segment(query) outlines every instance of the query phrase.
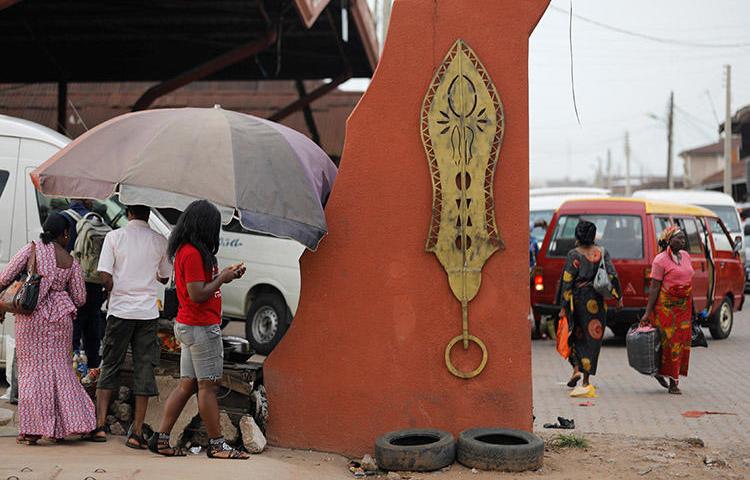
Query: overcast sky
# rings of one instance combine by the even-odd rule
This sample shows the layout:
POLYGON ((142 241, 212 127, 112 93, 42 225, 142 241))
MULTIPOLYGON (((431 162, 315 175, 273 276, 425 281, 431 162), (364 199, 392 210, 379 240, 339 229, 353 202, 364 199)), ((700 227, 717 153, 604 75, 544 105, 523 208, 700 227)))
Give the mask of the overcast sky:
POLYGON ((717 123, 711 105, 715 108, 719 120, 723 122, 725 99, 723 64, 732 64, 732 111, 750 103, 750 0, 573 0, 573 13, 620 29, 678 42, 663 43, 621 33, 573 18, 573 54, 576 96, 581 122, 579 127, 573 108, 570 75, 568 0, 553 0, 532 36, 530 43, 530 175, 533 183, 564 177, 592 179, 598 156, 605 160, 607 148, 612 149, 613 171, 624 173, 624 134, 628 129, 631 140, 631 174, 666 174, 666 122, 650 118, 649 113, 665 119, 669 92, 673 89, 675 97, 675 174, 682 174, 682 163, 677 154, 683 150, 718 140, 717 123), (711 45, 742 44, 747 46, 716 48, 682 46, 681 42, 711 45))

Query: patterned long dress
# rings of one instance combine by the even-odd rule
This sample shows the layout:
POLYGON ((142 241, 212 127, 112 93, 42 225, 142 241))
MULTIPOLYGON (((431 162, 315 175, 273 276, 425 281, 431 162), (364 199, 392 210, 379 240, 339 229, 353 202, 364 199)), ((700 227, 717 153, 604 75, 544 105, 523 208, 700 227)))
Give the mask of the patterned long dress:
MULTIPOLYGON (((568 316, 571 331, 569 339, 570 349, 569 363, 580 371, 592 375, 596 374, 601 345, 606 325, 607 307, 602 296, 594 290, 593 283, 601 258, 601 250, 597 247, 587 256, 575 249, 569 251, 563 272, 558 300, 568 316)), ((611 293, 614 299, 620 299, 621 291, 618 276, 607 251, 605 250, 605 265, 613 288, 611 293)))
MULTIPOLYGON (((77 308, 84 304, 86 296, 85 286, 79 263, 74 261, 72 267, 65 269, 57 267, 54 245, 36 241, 37 271, 42 277, 37 307, 31 315, 15 315, 19 396, 18 408, 19 422, 19 433, 60 439, 72 434, 89 432, 95 428, 96 421, 94 405, 76 377, 71 364, 72 324, 77 308)), ((26 267, 31 251, 30 243, 19 251, 0 275, 0 286, 4 287, 10 284, 26 267)))
POLYGON ((652 322, 661 332, 662 359, 658 374, 678 381, 680 376, 687 376, 688 372, 692 334, 692 282, 694 273, 689 253, 681 250, 679 262, 668 250, 657 255, 653 261, 651 278, 663 282, 654 309, 652 322))

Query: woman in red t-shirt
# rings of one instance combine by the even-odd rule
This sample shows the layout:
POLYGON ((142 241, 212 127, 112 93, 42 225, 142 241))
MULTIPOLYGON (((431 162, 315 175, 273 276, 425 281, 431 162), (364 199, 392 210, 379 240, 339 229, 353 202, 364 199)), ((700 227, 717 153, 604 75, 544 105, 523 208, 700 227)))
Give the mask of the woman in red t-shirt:
POLYGON ((246 272, 243 264, 228 267, 219 272, 215 255, 218 251, 221 217, 217 208, 206 200, 192 202, 180 217, 169 239, 168 252, 174 263, 174 272, 179 308, 174 328, 176 337, 181 344, 181 383, 168 397, 158 432, 154 434, 149 445, 152 451, 167 456, 184 456, 186 451, 170 446, 169 433, 190 397, 197 392, 199 412, 209 435, 208 458, 246 459, 250 456, 233 448, 226 443, 221 431, 217 395, 223 372, 223 347, 221 333, 221 286, 241 277, 246 272))

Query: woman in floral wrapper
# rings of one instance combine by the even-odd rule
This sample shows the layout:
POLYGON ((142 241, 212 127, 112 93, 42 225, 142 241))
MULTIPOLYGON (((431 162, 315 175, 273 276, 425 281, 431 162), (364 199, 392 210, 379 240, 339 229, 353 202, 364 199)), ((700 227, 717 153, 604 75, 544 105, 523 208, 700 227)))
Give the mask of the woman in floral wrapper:
POLYGON ((672 394, 681 394, 678 384, 680 375, 687 376, 688 371, 691 341, 692 303, 692 284, 694 272, 689 254, 685 251, 686 235, 676 226, 671 226, 663 231, 659 239, 660 253, 654 258, 651 271, 651 282, 649 300, 644 314, 641 320, 641 325, 652 324, 661 331, 662 358, 657 381, 672 394), (669 384, 664 378, 669 377, 669 384))
POLYGON ((583 376, 583 387, 573 391, 571 395, 579 396, 591 393, 594 389, 590 384, 590 375, 596 375, 599 354, 606 324, 607 307, 603 298, 592 285, 603 254, 606 268, 612 285, 611 296, 619 301, 618 305, 622 306, 621 291, 616 271, 607 252, 595 245, 596 227, 592 222, 580 220, 575 231, 577 246, 568 253, 567 259, 563 272, 558 301, 562 308, 559 316, 566 315, 569 320, 570 330, 570 354, 568 358, 574 370, 567 386, 574 387, 583 376))

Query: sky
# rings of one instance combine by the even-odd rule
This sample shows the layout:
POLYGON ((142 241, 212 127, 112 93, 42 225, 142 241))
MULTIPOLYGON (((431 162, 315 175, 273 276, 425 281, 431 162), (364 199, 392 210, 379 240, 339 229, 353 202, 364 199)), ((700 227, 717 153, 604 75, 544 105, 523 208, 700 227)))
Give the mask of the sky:
MULTIPOLYGON (((568 13, 572 0, 553 1, 530 39, 529 71, 530 105, 530 175, 532 184, 539 185, 548 180, 565 178, 593 180, 598 159, 606 163, 607 148, 611 150, 614 174, 625 174, 624 135, 629 131, 631 148, 631 175, 665 175, 667 162, 667 107, 670 91, 674 91, 674 171, 677 176, 684 170, 678 152, 719 140, 717 118, 722 122, 725 114, 724 64, 732 65, 732 112, 750 103, 750 0, 573 0, 573 14, 613 27, 664 40, 656 41, 616 31, 573 17, 572 33, 575 96, 581 123, 576 120, 572 95, 568 13), (683 42, 709 46, 685 46, 683 42)), ((349 83, 349 88, 363 88, 366 82, 349 83)))

